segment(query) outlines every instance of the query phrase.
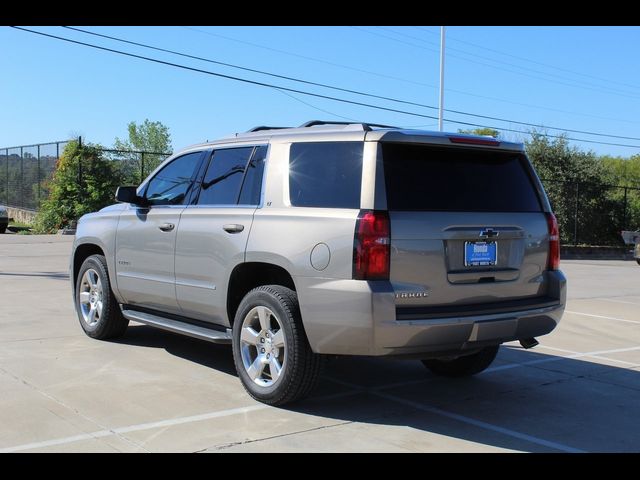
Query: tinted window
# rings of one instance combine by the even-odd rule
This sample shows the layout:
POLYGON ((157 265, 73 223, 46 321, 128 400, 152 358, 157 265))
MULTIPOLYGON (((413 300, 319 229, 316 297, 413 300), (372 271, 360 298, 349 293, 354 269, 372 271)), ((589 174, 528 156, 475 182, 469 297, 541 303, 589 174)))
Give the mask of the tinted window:
POLYGON ((527 162, 523 155, 518 153, 456 148, 442 148, 402 144, 382 144, 388 209, 393 210, 477 211, 516 212, 533 212, 542 211, 535 188, 529 175, 527 162))
POLYGON ((195 152, 177 158, 166 166, 149 181, 146 191, 145 196, 150 205, 179 205, 184 204, 185 200, 188 195, 192 185, 191 179, 200 159, 202 152, 195 152))
POLYGON ((260 201, 261 190, 264 166, 267 150, 267 146, 257 147, 247 167, 244 180, 241 191, 239 202, 242 205, 258 205, 260 201))
POLYGON ((203 181, 201 191, 198 200, 198 204, 203 205, 225 205, 236 204, 242 183, 245 168, 254 147, 237 148, 223 149, 214 151, 213 155, 203 181))
POLYGON ((290 202, 294 206, 340 208, 359 208, 360 204, 363 146, 363 142, 324 142, 320 143, 293 143, 290 149, 289 182, 290 202))

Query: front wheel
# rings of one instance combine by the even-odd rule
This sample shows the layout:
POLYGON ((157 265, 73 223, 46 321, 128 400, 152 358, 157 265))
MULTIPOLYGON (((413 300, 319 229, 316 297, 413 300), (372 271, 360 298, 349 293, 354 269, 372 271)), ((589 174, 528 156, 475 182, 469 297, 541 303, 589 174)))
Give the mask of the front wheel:
POLYGON ((89 257, 84 261, 79 271, 76 283, 75 293, 76 309, 81 326, 88 336, 101 340, 120 337, 124 334, 129 322, 122 314, 116 299, 111 291, 106 260, 104 256, 95 254, 89 257))
POLYGON ((451 377, 465 377, 474 375, 483 371, 490 366, 497 354, 499 349, 499 345, 484 348, 476 353, 451 359, 430 359, 422 360, 422 363, 433 373, 440 376, 451 377))
POLYGON ((320 374, 321 356, 312 352, 303 329, 297 296, 291 289, 277 285, 269 285, 254 288, 243 299, 236 313, 233 328, 233 349, 234 361, 238 375, 244 387, 251 397, 261 402, 271 405, 282 405, 301 399, 309 394, 317 383, 320 374))
POLYGON ((639 266, 640 264, 640 259, 636 259, 636 260, 638 264, 639 266))

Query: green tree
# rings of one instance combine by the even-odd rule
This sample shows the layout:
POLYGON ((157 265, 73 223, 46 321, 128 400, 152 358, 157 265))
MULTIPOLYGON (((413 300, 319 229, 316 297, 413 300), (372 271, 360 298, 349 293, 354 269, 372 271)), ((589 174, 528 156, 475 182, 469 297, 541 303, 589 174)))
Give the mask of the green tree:
POLYGON ((490 136, 494 138, 499 138, 501 133, 497 130, 492 128, 482 127, 484 128, 466 129, 459 129, 458 131, 459 133, 475 135, 486 136, 490 136))
POLYGON ((564 244, 582 243, 594 245, 611 245, 620 243, 619 233, 624 215, 622 203, 612 196, 612 190, 606 186, 606 171, 601 160, 591 151, 584 151, 570 144, 565 134, 557 138, 550 138, 540 131, 532 131, 530 139, 525 141, 526 152, 543 182, 551 204, 560 224, 561 240, 564 244))
POLYGON ((601 161, 592 151, 583 151, 574 146, 570 146, 565 133, 557 138, 550 138, 543 132, 532 130, 530 134, 530 139, 525 141, 526 152, 541 178, 555 181, 560 180, 568 182, 595 183, 602 183, 605 177, 605 171, 601 161))
POLYGON ((118 159, 129 183, 138 183, 143 180, 142 176, 147 175, 152 171, 166 158, 166 153, 172 152, 171 135, 167 126, 158 121, 152 121, 146 119, 140 125, 133 121, 128 124, 128 140, 116 138, 114 144, 114 149, 124 151, 115 155, 114 159, 118 159), (129 151, 137 151, 146 153, 129 153, 129 151))
POLYGON ((100 147, 93 145, 80 145, 75 139, 67 144, 57 164, 51 180, 48 184, 49 195, 47 199, 43 201, 35 221, 35 230, 39 233, 53 233, 59 229, 70 225, 86 213, 96 211, 114 202, 115 189, 121 182, 119 171, 114 163, 102 157, 100 147))
POLYGON ((605 173, 607 183, 629 188, 611 188, 611 196, 623 205, 623 220, 621 229, 628 230, 634 230, 640 228, 640 155, 634 155, 629 158, 605 156, 601 157, 605 173))

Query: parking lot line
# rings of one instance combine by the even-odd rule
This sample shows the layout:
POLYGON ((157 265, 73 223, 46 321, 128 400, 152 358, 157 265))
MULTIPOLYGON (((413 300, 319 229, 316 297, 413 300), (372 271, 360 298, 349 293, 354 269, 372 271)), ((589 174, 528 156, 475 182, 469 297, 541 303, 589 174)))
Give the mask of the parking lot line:
MULTIPOLYGON (((339 384, 350 388, 363 390, 373 395, 417 409, 472 425, 481 428, 499 433, 515 438, 569 453, 586 453, 586 452, 566 445, 533 436, 468 417, 410 400, 391 394, 382 391, 394 386, 400 387, 420 382, 415 381, 379 386, 380 387, 364 388, 352 383, 328 377, 327 379, 339 384)), ((526 362, 528 363, 508 364, 514 368, 530 364, 535 362, 526 362)), ((426 378, 424 382, 432 381, 432 378, 426 378)))
MULTIPOLYGON (((112 435, 119 435, 132 432, 179 425, 242 414, 266 409, 271 407, 265 404, 258 404, 251 406, 215 411, 197 415, 182 417, 115 428, 101 430, 77 435, 13 446, 0 448, 0 453, 9 453, 29 450, 71 443, 81 441, 101 438, 112 435)), ((338 393, 315 398, 314 400, 323 401, 350 396, 361 392, 359 390, 350 390, 352 391, 338 393)))
POLYGON ((474 426, 506 435, 518 439, 564 452, 571 453, 588 453, 584 451, 562 444, 526 434, 485 422, 434 407, 386 393, 374 391, 373 394, 383 398, 415 408, 423 411, 441 416, 474 426))
POLYGON ((590 352, 586 354, 559 348, 539 345, 540 348, 573 354, 562 358, 566 358, 570 359, 573 358, 588 357, 624 364, 632 368, 640 366, 640 364, 626 361, 603 356, 603 354, 620 353, 640 350, 640 346, 636 347, 623 348, 590 352))
POLYGON ((611 298, 597 298, 598 301, 606 301, 616 303, 627 304, 636 305, 640 305, 640 302, 634 302, 626 300, 622 300, 611 298))
POLYGON ((621 318, 599 315, 591 314, 580 312, 575 311, 565 310, 565 313, 567 313, 585 316, 589 317, 605 319, 634 324, 640 324, 640 321, 624 319, 619 319, 621 318))
MULTIPOLYGON (((483 428, 498 432, 544 446, 568 452, 582 452, 571 447, 542 439, 477 420, 411 401, 381 391, 431 381, 431 378, 395 383, 368 388, 325 376, 325 379, 351 389, 350 391, 314 398, 317 400, 327 400, 355 395, 364 391, 390 400, 454 419, 483 428)), ((267 405, 260 404, 252 406, 230 409, 183 417, 96 431, 78 435, 8 447, 0 448, 0 453, 9 453, 65 444, 139 431, 184 424, 231 416, 271 408, 267 405)), ((634 366, 640 366, 629 362, 601 356, 610 353, 619 353, 640 350, 640 346, 625 348, 587 352, 577 352, 569 350, 540 345, 536 347, 570 354, 565 356, 557 356, 518 363, 511 363, 487 369, 484 373, 490 373, 503 370, 582 357, 592 357, 634 366)))

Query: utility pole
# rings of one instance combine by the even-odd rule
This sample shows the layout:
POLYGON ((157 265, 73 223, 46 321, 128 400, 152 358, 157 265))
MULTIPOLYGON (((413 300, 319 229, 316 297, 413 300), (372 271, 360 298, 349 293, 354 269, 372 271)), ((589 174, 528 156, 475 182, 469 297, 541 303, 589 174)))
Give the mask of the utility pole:
POLYGON ((440 60, 440 78, 439 101, 439 119, 438 121, 439 131, 443 131, 443 119, 444 97, 444 80, 445 40, 445 26, 441 26, 441 37, 440 60))

